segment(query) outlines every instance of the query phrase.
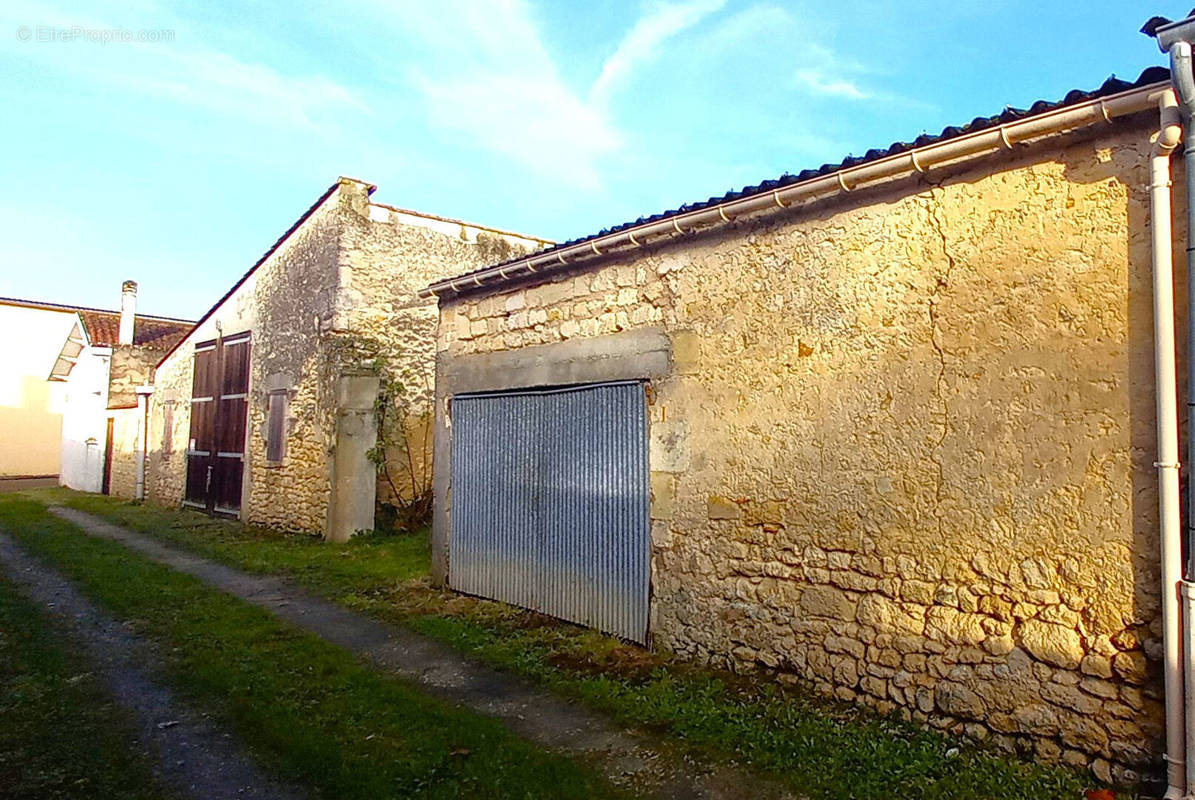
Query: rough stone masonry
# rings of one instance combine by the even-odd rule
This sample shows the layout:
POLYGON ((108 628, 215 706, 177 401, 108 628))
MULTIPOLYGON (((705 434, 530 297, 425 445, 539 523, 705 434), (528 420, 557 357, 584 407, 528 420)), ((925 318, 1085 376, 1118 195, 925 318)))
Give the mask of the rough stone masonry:
POLYGON ((671 339, 672 371, 651 386, 652 632, 655 644, 706 662, 809 680, 826 693, 1049 760, 1093 769, 1099 777, 1131 781, 1156 764, 1161 754, 1160 619, 1153 438, 1152 350, 1146 165, 1150 119, 1145 115, 1101 130, 1053 138, 952 170, 733 225, 524 282, 442 298, 437 347, 441 361, 657 327, 671 339))
MULTIPOLYGON (((364 524, 337 525, 336 488, 356 493, 364 478, 374 483, 376 469, 365 453, 375 445, 372 400, 367 396, 348 409, 342 399, 361 395, 360 379, 373 372, 376 396, 376 364, 383 360, 405 388, 403 397, 412 420, 426 417, 430 404, 436 310, 433 302, 419 299, 416 293, 426 282, 534 250, 544 242, 372 203, 369 184, 343 177, 292 231, 237 285, 157 368, 149 438, 148 497, 156 502, 175 506, 182 501, 185 487, 195 343, 249 331, 251 355, 241 516, 244 520, 290 531, 321 532, 334 538, 348 538, 357 528, 372 527, 374 499, 347 498, 367 514, 364 524), (284 456, 271 462, 266 448, 266 416, 271 392, 285 395, 284 456), (346 442, 346 431, 360 440, 346 442)), ((408 468, 405 455, 386 452, 396 471, 408 468)))

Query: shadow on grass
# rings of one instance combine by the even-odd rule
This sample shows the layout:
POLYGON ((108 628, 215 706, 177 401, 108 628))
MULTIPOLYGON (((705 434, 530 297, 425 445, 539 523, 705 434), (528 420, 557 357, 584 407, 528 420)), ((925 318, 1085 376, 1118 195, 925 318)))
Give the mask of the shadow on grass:
POLYGON ((381 676, 345 650, 289 626, 263 610, 204 585, 197 579, 153 562, 113 542, 93 538, 49 514, 41 504, 19 496, 0 497, 0 523, 22 546, 64 573, 107 612, 163 646, 164 662, 160 677, 188 701, 220 717, 261 761, 288 779, 300 781, 318 790, 319 796, 368 800, 381 797, 612 798, 625 796, 587 766, 535 747, 509 732, 497 721, 445 705, 400 681, 381 676))
POLYGON ((434 589, 428 579, 427 535, 373 536, 343 544, 324 544, 317 538, 281 534, 188 512, 124 503, 100 496, 52 490, 29 495, 71 506, 250 571, 285 575, 324 597, 375 616, 407 625, 492 665, 520 674, 609 714, 627 724, 645 727, 701 750, 708 757, 734 759, 771 773, 809 798, 1021 798, 1025 800, 1074 799, 1094 783, 1086 773, 1030 763, 911 724, 895 716, 878 716, 866 709, 825 698, 800 682, 784 684, 767 674, 740 675, 700 667, 526 610, 434 589))

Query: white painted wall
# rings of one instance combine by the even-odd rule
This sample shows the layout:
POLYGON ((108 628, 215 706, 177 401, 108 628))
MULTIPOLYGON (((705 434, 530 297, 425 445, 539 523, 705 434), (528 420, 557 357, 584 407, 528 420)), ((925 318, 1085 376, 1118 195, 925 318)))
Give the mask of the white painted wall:
POLYGON ((63 384, 48 382, 47 378, 77 318, 75 312, 31 308, 0 304, 0 409, 0 475, 57 475, 60 470, 60 440, 65 390, 63 384))
POLYGON ((109 370, 111 351, 108 347, 98 348, 88 346, 83 349, 66 383, 62 426, 60 483, 70 488, 90 492, 101 492, 102 486, 106 431, 109 370))

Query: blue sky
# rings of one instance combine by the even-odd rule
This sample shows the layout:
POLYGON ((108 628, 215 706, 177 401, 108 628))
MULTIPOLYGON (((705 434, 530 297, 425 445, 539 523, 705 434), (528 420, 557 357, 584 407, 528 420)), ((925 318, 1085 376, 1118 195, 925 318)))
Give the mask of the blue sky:
POLYGON ((1130 80, 1163 57, 1138 28, 1151 14, 1182 17, 1191 2, 960 0, 938 2, 703 0, 550 3, 527 0, 350 0, 325 6, 297 2, 233 3, 43 3, 6 0, 0 14, 1 177, 7 190, 0 199, 0 295, 108 307, 117 304, 121 279, 140 282, 143 312, 196 317, 210 306, 339 174, 375 182, 379 201, 560 240, 886 144, 1079 88, 1095 88, 1112 73, 1130 80), (171 42, 38 41, 38 28, 169 30, 171 42))

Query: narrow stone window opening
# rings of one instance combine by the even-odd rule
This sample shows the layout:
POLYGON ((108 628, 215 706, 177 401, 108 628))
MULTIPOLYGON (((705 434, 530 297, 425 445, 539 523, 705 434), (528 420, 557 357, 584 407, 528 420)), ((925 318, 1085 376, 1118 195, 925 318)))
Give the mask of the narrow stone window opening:
POLYGON ((269 392, 267 399, 266 450, 267 461, 280 462, 285 458, 286 444, 286 419, 288 400, 288 393, 284 390, 278 390, 269 392))

